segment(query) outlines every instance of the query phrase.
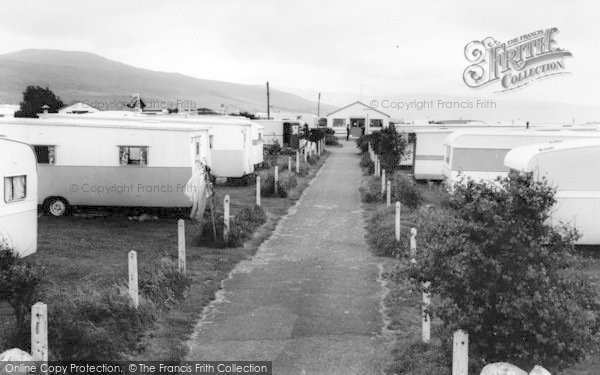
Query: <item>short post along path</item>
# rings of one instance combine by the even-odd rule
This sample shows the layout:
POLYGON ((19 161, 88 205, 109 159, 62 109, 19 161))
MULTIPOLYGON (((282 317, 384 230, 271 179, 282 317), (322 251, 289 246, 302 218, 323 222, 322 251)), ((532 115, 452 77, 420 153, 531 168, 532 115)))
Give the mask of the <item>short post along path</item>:
POLYGON ((380 310, 384 289, 376 279, 379 272, 377 259, 371 254, 364 239, 363 219, 358 189, 362 173, 358 164, 358 151, 353 142, 344 142, 344 148, 329 148, 331 155, 319 174, 287 217, 283 218, 277 230, 269 240, 263 244, 253 259, 240 263, 224 284, 216 299, 207 309, 189 343, 190 351, 187 360, 273 360, 273 374, 381 374, 384 366, 387 339, 382 335, 383 318, 380 310))

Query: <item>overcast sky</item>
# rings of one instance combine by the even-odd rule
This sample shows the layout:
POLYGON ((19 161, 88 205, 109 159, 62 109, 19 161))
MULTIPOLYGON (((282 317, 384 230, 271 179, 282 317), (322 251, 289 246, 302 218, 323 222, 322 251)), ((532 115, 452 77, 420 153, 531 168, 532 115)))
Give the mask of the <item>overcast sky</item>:
POLYGON ((324 103, 343 104, 350 97, 381 97, 400 98, 404 95, 437 95, 478 96, 587 104, 596 104, 600 79, 598 37, 600 33, 600 2, 588 1, 360 1, 226 1, 37 1, 20 0, 1 3, 0 12, 0 54, 27 48, 41 48, 88 51, 132 65, 155 70, 184 73, 195 77, 252 84, 264 84, 268 79, 273 87, 291 90, 309 97, 321 90, 324 103), (556 39, 560 47, 571 51, 575 57, 566 60, 567 70, 573 74, 539 81, 517 92, 497 94, 498 85, 477 90, 470 89, 463 83, 462 74, 468 64, 463 54, 466 43, 490 36, 505 41, 529 32, 556 26, 560 31, 556 39))

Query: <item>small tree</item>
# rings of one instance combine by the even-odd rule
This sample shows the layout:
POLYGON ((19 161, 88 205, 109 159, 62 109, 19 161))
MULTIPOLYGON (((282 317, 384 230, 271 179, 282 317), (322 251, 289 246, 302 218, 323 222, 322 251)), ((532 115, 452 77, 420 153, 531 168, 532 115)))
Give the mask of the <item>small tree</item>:
POLYGON ((357 146, 362 152, 366 152, 368 143, 372 144, 373 149, 380 157, 381 164, 382 168, 389 172, 395 171, 399 167, 400 159, 404 156, 407 144, 407 138, 397 131, 394 125, 390 124, 389 126, 373 133, 368 135, 364 135, 358 138, 356 142, 357 146))
POLYGON ((26 336, 27 328, 27 318, 30 311, 31 307, 38 297, 39 287, 43 277, 43 269, 31 265, 18 257, 16 253, 0 244, 0 301, 6 301, 13 308, 15 316, 16 322, 14 333, 14 338, 19 339, 26 336))
POLYGON ((595 348, 600 326, 598 296, 588 280, 573 270, 575 231, 566 227, 552 227, 548 222, 550 210, 555 202, 553 189, 544 182, 533 182, 531 175, 515 175, 496 181, 496 185, 467 181, 457 184, 449 200, 449 210, 421 210, 419 221, 419 257, 410 274, 416 281, 431 281, 431 292, 441 299, 430 312, 443 321, 446 339, 457 329, 464 329, 470 333, 470 349, 472 356, 482 362, 507 361, 522 365, 542 363, 546 366, 560 367, 578 360, 595 348))
POLYGON ((44 112, 42 108, 45 104, 49 107, 48 112, 55 113, 64 105, 60 98, 53 93, 48 87, 44 88, 39 86, 27 86, 26 90, 23 93, 23 100, 20 104, 20 110, 15 113, 14 117, 37 117, 37 114, 44 112))

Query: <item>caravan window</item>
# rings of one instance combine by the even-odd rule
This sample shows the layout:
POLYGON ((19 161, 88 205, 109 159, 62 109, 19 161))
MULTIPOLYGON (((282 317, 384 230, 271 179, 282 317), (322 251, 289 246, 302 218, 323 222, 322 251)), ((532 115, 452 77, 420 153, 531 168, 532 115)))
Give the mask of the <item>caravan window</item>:
POLYGON ((147 165, 148 159, 148 146, 119 146, 119 155, 120 165, 147 165))
POLYGON ((26 195, 26 178, 25 174, 20 176, 13 176, 4 178, 4 199, 6 203, 9 203, 25 199, 26 195))
POLYGON ((37 158, 37 162, 43 164, 55 164, 55 146, 39 145, 34 145, 34 150, 37 158))

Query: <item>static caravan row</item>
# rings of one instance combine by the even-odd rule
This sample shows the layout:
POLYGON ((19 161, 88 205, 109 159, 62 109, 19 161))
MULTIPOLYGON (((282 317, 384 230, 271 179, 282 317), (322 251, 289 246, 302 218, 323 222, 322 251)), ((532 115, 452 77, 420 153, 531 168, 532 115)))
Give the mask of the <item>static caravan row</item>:
POLYGON ((0 134, 33 145, 38 158, 39 186, 38 203, 44 205, 52 215, 63 215, 69 205, 165 207, 190 207, 191 203, 185 192, 187 183, 196 164, 202 163, 212 168, 217 177, 239 177, 253 172, 254 167, 251 123, 197 119, 165 118, 104 113, 74 116, 49 116, 39 119, 14 119, 0 120, 0 134))
POLYGON ((488 126, 481 124, 476 126, 472 125, 463 125, 459 124, 441 127, 423 126, 405 126, 397 128, 409 134, 414 134, 412 165, 414 178, 418 180, 441 180, 444 178, 443 169, 445 149, 444 142, 447 136, 458 130, 473 129, 517 129, 508 125, 488 126))
POLYGON ((577 228, 582 237, 578 240, 578 244, 593 245, 600 245, 600 173, 596 172, 600 170, 600 138, 595 139, 562 141, 518 147, 509 151, 504 159, 504 166, 508 169, 521 173, 532 173, 536 181, 545 177, 549 184, 557 189, 556 197, 556 203, 551 214, 552 223, 569 223, 577 228))
POLYGON ((15 251, 21 256, 26 256, 37 251, 37 184, 38 176, 36 168, 36 157, 31 146, 24 143, 0 137, 0 173, 2 180, 0 188, 3 198, 0 202, 0 248, 4 247, 15 251))
POLYGON ((491 181, 498 177, 505 177, 509 170, 504 164, 504 158, 509 151, 517 147, 547 142, 577 139, 596 138, 600 137, 600 131, 550 131, 529 129, 531 130, 507 130, 503 131, 493 130, 483 130, 455 131, 444 140, 446 149, 443 170, 446 183, 451 185, 457 182, 461 176, 482 181, 491 181))

